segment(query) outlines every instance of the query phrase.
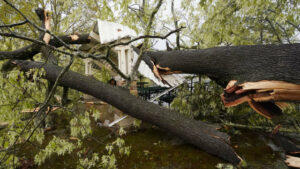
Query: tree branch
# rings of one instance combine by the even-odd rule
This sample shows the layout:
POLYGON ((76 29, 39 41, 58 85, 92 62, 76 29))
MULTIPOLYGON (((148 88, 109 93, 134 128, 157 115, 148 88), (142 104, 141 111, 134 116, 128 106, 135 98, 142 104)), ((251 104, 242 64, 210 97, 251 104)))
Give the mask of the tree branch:
MULTIPOLYGON (((71 57, 71 59, 67 65, 67 66, 60 70, 60 71, 54 81, 54 84, 50 92, 43 103, 42 103, 41 107, 35 114, 32 118, 22 130, 20 134, 15 138, 13 145, 5 149, 6 153, 1 160, 1 162, 4 160, 7 155, 8 151, 12 149, 15 149, 15 147, 18 141, 21 136, 25 131, 31 121, 40 114, 43 113, 44 113, 44 111, 49 105, 50 99, 52 98, 59 83, 59 82, 66 72, 68 71, 74 60, 74 57, 71 57)), ((28 142, 33 135, 34 133, 40 126, 47 116, 49 114, 45 114, 39 123, 35 127, 31 132, 25 141, 22 142, 24 143, 28 142)), ((41 68, 45 65, 44 64, 43 62, 39 67, 34 67, 37 68, 41 68)), ((16 61, 13 61, 14 64, 18 64, 20 62, 16 61)))
POLYGON ((300 32, 300 26, 298 26, 290 21, 286 21, 287 23, 291 25, 295 28, 300 32))
POLYGON ((124 73, 123 74, 121 70, 117 68, 115 64, 108 58, 105 58, 105 59, 112 67, 121 77, 127 80, 131 79, 129 78, 131 77, 126 76, 124 73))
MULTIPOLYGON (((174 0, 172 0, 171 9, 173 17, 175 29, 178 29, 178 22, 174 9, 174 0)), ((180 32, 176 32, 176 38, 177 50, 180 50, 180 32)))
MULTIPOLYGON (((38 30, 49 34, 56 39, 62 43, 64 47, 65 47, 70 50, 75 51, 79 51, 76 49, 72 48, 63 41, 60 39, 59 38, 59 37, 55 35, 50 31, 41 27, 40 27, 34 23, 28 18, 17 8, 11 3, 7 0, 2 0, 5 2, 11 7, 15 10, 29 23, 38 30)), ((40 15, 39 17, 41 17, 40 15)))
POLYGON ((283 43, 279 35, 271 21, 267 18, 269 17, 267 17, 264 19, 268 22, 272 29, 277 38, 278 42, 279 41, 282 45, 283 43))
MULTIPOLYGON (((29 41, 39 45, 46 46, 50 48, 51 49, 64 54, 67 55, 73 56, 73 54, 68 52, 65 52, 65 50, 61 50, 55 47, 48 44, 43 41, 38 40, 27 37, 20 35, 18 35, 14 33, 1 33, 0 31, 0 34, 1 36, 12 37, 20 39, 29 41)), ((9 59, 21 59, 16 56, 9 55, 8 56, 9 52, 0 52, 0 60, 9 59)), ((30 58, 25 58, 28 59, 30 58)))
MULTIPOLYGON (((209 125, 200 121, 196 121, 185 117, 169 109, 160 107, 161 106, 140 99, 132 95, 127 91, 121 88, 100 82, 93 78, 81 75, 71 71, 67 71, 59 81, 60 85, 72 88, 79 91, 89 94, 110 104, 121 110, 121 111, 134 117, 156 125, 169 131, 182 138, 186 141, 198 147, 207 152, 222 158, 234 164, 239 164, 241 160, 231 147, 226 143, 229 143, 229 136, 216 130, 216 129, 209 125)), ((46 72, 45 78, 54 82, 62 68, 52 65, 29 61, 18 60, 14 62, 24 71, 27 71, 34 68, 43 66, 46 72)))
MULTIPOLYGON (((140 64, 142 59, 142 55, 147 46, 148 46, 149 40, 147 37, 144 41, 143 45, 142 46, 137 60, 135 64, 132 69, 130 76, 130 79, 134 79, 133 78, 140 64)), ((162 4, 162 0, 159 0, 159 1, 156 6, 154 10, 152 12, 147 25, 145 33, 147 35, 149 34, 152 27, 153 22, 155 14, 157 13, 159 9, 162 4)), ((127 83, 129 85, 130 83, 131 82, 127 83)))
POLYGON ((281 28, 284 33, 286 37, 288 43, 291 44, 289 36, 286 30, 282 25, 277 22, 276 23, 280 28, 280 30, 281 28))
POLYGON ((29 21, 26 20, 18 23, 5 25, 0 25, 0 28, 12 28, 13 27, 22 25, 27 23, 29 21))
MULTIPOLYGON (((42 28, 35 24, 30 20, 19 10, 16 7, 6 0, 2 0, 4 1, 10 6, 14 9, 26 19, 26 21, 33 25, 34 27, 40 31, 45 33, 46 35, 50 34, 49 35, 53 36, 55 40, 59 41, 62 45, 63 46, 72 51, 81 52, 77 49, 71 48, 70 46, 61 39, 52 33, 47 26, 50 26, 49 20, 49 18, 48 14, 44 9, 40 9, 36 10, 36 12, 39 17, 43 22, 43 27, 45 27, 46 28, 42 28)), ((50 37, 46 39, 48 39, 46 43, 48 43, 50 41, 50 37)), ((61 52, 68 55, 70 55, 70 53, 67 53, 61 52)), ((80 54, 80 56, 85 56, 82 54, 80 54)), ((72 36, 71 37, 73 40, 72 36)), ((27 40, 29 40, 28 38, 27 40)))
MULTIPOLYGON (((32 57, 40 52, 41 48, 41 46, 47 46, 54 50, 57 50, 54 48, 58 48, 63 46, 63 45, 59 40, 55 39, 51 39, 49 43, 50 44, 47 44, 42 41, 41 41, 13 33, 0 33, 1 36, 13 37, 21 39, 30 41, 34 43, 25 47, 13 51, 3 52, 5 51, 0 52, 0 60, 7 59, 20 59, 22 60, 34 58, 32 57)), ((90 39, 89 34, 83 34, 79 35, 63 35, 59 37, 62 40, 66 43, 71 44, 86 44, 90 42, 90 39), (73 37, 76 36, 76 38, 73 37)), ((61 51, 65 54, 70 55, 64 52, 66 51, 61 51)))
MULTIPOLYGON (((143 54, 143 56, 148 55, 154 64, 155 65, 160 65, 158 69, 161 74, 168 73, 177 72, 206 75, 220 82, 224 83, 223 85, 233 79, 235 79, 242 83, 246 81, 275 80, 290 82, 300 84, 300 78, 298 75, 300 72, 300 68, 296 65, 300 65, 300 57, 296 57, 300 54, 300 43, 296 44, 260 45, 231 46, 227 46, 203 49, 199 50, 179 51, 150 51, 143 54)), ((153 65, 149 65, 150 68, 153 65)))
POLYGON ((163 36, 153 35, 143 35, 133 39, 127 42, 123 43, 118 43, 110 45, 111 49, 113 47, 124 45, 127 45, 138 40, 143 39, 151 38, 154 39, 165 39, 167 38, 174 33, 179 32, 186 27, 182 26, 180 28, 170 31, 170 32, 163 36))

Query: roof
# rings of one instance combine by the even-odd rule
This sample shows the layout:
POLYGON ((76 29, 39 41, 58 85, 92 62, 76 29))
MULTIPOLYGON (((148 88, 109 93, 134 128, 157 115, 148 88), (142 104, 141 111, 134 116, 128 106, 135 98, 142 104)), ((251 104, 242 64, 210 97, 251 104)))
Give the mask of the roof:
POLYGON ((99 19, 97 20, 98 24, 98 30, 100 38, 100 40, 99 38, 101 44, 109 43, 114 41, 120 39, 127 37, 136 37, 137 35, 135 31, 126 26, 117 23, 101 20, 99 19))

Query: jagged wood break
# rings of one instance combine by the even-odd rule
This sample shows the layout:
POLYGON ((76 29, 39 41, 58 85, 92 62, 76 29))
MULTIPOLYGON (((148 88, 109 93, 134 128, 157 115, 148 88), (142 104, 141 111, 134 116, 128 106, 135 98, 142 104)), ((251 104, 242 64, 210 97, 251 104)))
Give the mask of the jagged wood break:
POLYGON ((287 105, 283 102, 290 101, 300 101, 300 85, 295 84, 282 81, 269 81, 247 82, 238 85, 236 80, 234 80, 229 82, 223 93, 221 97, 225 107, 229 107, 238 105, 247 101, 250 107, 260 114, 269 119, 270 119, 274 116, 278 116, 282 114, 281 109, 287 105))
POLYGON ((148 52, 144 54, 144 60, 153 71, 156 76, 161 80, 161 74, 179 73, 177 72, 206 75, 224 87, 228 84, 221 97, 226 107, 235 106, 244 102, 248 102, 251 107, 257 112, 267 118, 272 118, 273 116, 281 114, 281 109, 285 104, 280 102, 287 101, 291 101, 296 102, 300 101, 300 44, 281 44, 279 45, 263 45, 241 46, 230 46, 188 51, 148 52))

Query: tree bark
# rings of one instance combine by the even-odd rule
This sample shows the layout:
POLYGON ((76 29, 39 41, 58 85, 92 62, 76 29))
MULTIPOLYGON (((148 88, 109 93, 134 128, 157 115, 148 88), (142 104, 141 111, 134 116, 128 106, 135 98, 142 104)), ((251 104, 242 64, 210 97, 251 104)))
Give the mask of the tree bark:
MULTIPOLYGON (((161 73, 167 73, 178 72, 206 75, 215 80, 224 87, 231 80, 236 80, 240 83, 252 81, 267 80, 278 80, 300 84, 300 58, 300 44, 281 44, 279 45, 263 45, 241 46, 231 46, 211 48, 198 50, 182 51, 168 51, 150 52, 144 53, 144 60, 152 69, 154 65, 150 62, 152 61, 161 73)), ((7 59, 15 59, 22 60, 29 59, 40 52, 40 45, 34 44, 9 52, 0 52, 0 60, 7 59)), ((91 42, 87 33, 82 35, 78 35, 79 39, 75 40, 71 38, 71 35, 66 35, 59 37, 65 42, 69 44, 83 44, 91 42)), ((49 44, 56 47, 60 47, 63 45, 56 39, 51 39, 49 44)))
MULTIPOLYGON (((38 44, 32 44, 25 47, 12 51, 0 51, 0 60, 10 59, 2 65, 1 71, 10 71, 12 68, 13 70, 13 64, 12 66, 11 61, 12 59, 16 59, 25 60, 30 59, 32 60, 35 55, 41 52, 42 46, 38 44)), ((90 42, 90 39, 89 34, 83 34, 79 35, 63 35, 58 37, 67 44, 86 44, 90 42), (75 36, 79 37, 78 38, 78 39, 71 38, 75 36)), ((53 46, 58 48, 63 46, 63 44, 57 39, 51 39, 49 43, 49 45, 53 46)))
MULTIPOLYGON (((278 80, 300 84, 300 44, 281 44, 279 45, 263 45, 241 46, 230 46, 188 51, 178 51, 156 52, 148 52, 144 54, 144 58, 149 57, 156 67, 160 70, 162 74, 165 73, 179 72, 206 75, 217 81, 223 86, 231 80, 237 80, 240 84, 247 81, 274 80, 278 80)), ((148 64, 151 68, 154 66, 148 64)))
MULTIPOLYGON (((37 44, 32 44, 14 51, 0 52, 0 60, 9 59, 17 59, 24 60, 33 58, 33 56, 41 52, 41 45, 37 44)), ((83 34, 79 35, 63 35, 58 37, 63 41, 68 44, 86 44, 90 42, 89 34, 83 34), (74 40, 73 38, 72 40, 72 36, 78 36, 78 39, 74 40)), ((58 48, 63 46, 63 44, 56 39, 51 39, 49 43, 49 45, 53 46, 58 48)))
MULTIPOLYGON (((186 141, 209 153, 217 156, 234 164, 238 164, 242 161, 229 145, 229 136, 216 130, 216 129, 205 123, 187 118, 169 109, 163 108, 155 104, 144 101, 132 95, 127 91, 125 89, 100 82, 92 78, 71 71, 67 71, 59 82, 60 85, 71 88, 93 96, 106 102, 114 106, 129 115, 142 120, 156 125, 180 137, 186 141)), ((55 81, 62 68, 57 66, 38 62, 17 60, 12 61, 19 66, 24 71, 34 68, 44 68, 46 72, 46 79, 53 82, 55 81)))

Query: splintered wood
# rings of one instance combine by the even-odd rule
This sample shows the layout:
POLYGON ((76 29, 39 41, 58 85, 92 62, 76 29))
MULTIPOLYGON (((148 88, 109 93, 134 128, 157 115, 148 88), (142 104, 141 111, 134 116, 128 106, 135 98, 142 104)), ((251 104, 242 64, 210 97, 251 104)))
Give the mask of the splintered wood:
POLYGON ((300 101, 300 85, 286 82, 282 81, 267 81, 249 82, 238 84, 236 80, 231 80, 228 84, 224 91, 224 93, 220 96, 225 106, 226 107, 230 107, 238 105, 247 101, 250 106, 253 109, 258 113, 269 119, 282 113, 281 109, 287 106, 284 102, 289 101, 300 101))
MULTIPOLYGON (((44 23, 45 29, 51 31, 51 23, 50 25, 51 21, 51 18, 49 14, 45 9, 44 11, 44 19, 45 17, 44 23)), ((46 44, 50 44, 49 43, 51 39, 51 35, 49 33, 45 33, 44 38, 43 36, 43 40, 46 44)))
POLYGON ((289 167, 300 168, 300 158, 299 157, 295 157, 287 155, 286 158, 285 162, 289 167))

